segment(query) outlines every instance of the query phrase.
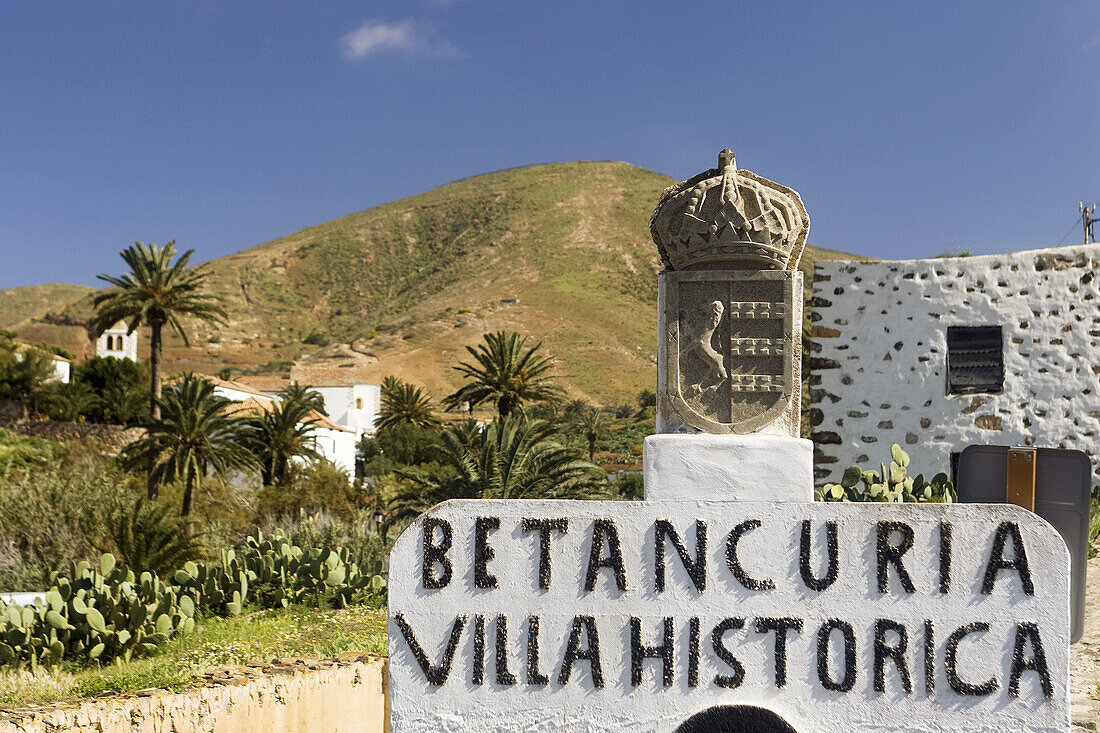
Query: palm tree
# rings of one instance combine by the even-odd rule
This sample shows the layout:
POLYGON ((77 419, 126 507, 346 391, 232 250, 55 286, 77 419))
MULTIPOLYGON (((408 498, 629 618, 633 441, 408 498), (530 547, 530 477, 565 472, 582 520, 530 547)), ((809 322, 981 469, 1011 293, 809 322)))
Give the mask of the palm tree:
POLYGON ((70 421, 83 421, 89 412, 98 406, 100 401, 91 386, 84 382, 68 382, 54 385, 49 398, 49 411, 51 418, 70 421))
POLYGON ((586 405, 584 409, 576 411, 572 418, 572 425, 583 434, 588 443, 588 453, 590 461, 594 461, 595 444, 601 432, 605 429, 607 424, 606 415, 601 407, 586 405))
POLYGON ((186 374, 170 385, 157 400, 162 416, 153 422, 144 437, 129 445, 123 452, 123 463, 129 469, 143 469, 149 471, 149 500, 156 499, 159 487, 167 482, 184 481, 181 517, 189 517, 192 511, 194 495, 207 475, 225 476, 231 469, 248 470, 256 468, 256 460, 246 445, 247 434, 242 420, 229 414, 230 400, 215 393, 215 386, 201 377, 186 374))
POLYGON ((560 386, 552 382, 549 373, 553 366, 553 359, 539 354, 541 341, 527 348, 527 339, 514 332, 500 332, 484 334, 482 343, 466 349, 473 358, 475 363, 462 362, 455 369, 466 376, 467 384, 443 400, 448 410, 467 405, 471 408, 486 401, 494 401, 499 417, 506 417, 526 402, 554 401, 561 398, 564 393, 560 386))
POLYGON ((279 393, 281 399, 285 402, 298 402, 306 404, 312 409, 325 416, 329 414, 325 409, 325 400, 322 394, 313 388, 294 381, 279 393))
POLYGON ((479 421, 473 418, 467 418, 460 421, 448 425, 447 432, 453 434, 464 447, 471 448, 479 445, 485 428, 479 421))
POLYGON ((438 503, 454 498, 533 499, 595 498, 603 494, 598 467, 583 459, 576 450, 557 444, 551 427, 541 421, 529 421, 517 414, 492 422, 471 445, 465 444, 462 435, 450 429, 442 433, 441 461, 454 472, 454 476, 444 477, 421 472, 397 472, 414 484, 413 488, 395 496, 388 508, 386 519, 391 525, 414 517, 438 503))
POLYGON ((189 520, 171 516, 169 507, 158 502, 151 502, 140 497, 134 504, 116 511, 107 521, 107 532, 111 545, 108 549, 115 551, 122 562, 137 575, 147 570, 165 578, 189 561, 201 560, 205 549, 200 539, 193 536, 189 520))
POLYGON ((300 398, 291 398, 272 404, 271 408, 258 415, 247 419, 249 433, 247 444, 259 463, 263 486, 270 486, 283 481, 294 458, 318 460, 323 457, 317 448, 314 434, 317 417, 312 414, 314 410, 310 403, 300 398))
POLYGON ((146 400, 144 389, 137 389, 125 384, 111 384, 105 388, 99 402, 102 411, 103 417, 106 422, 126 425, 140 418, 146 406, 146 400))
POLYGON ((440 428, 441 422, 434 412, 430 397, 422 389, 393 376, 386 376, 381 387, 381 405, 375 424, 375 429, 381 431, 403 424, 421 428, 434 430, 440 428))
POLYGON ((154 243, 147 245, 137 242, 120 253, 131 271, 119 277, 102 274, 97 277, 112 285, 97 294, 92 302, 96 310, 89 326, 96 337, 119 321, 126 321, 130 334, 143 325, 150 327, 151 403, 150 416, 153 421, 160 419, 162 328, 169 324, 187 346, 190 340, 180 321, 181 317, 190 316, 212 324, 225 324, 226 314, 218 297, 202 291, 206 278, 205 274, 187 265, 194 250, 188 250, 173 262, 176 252, 174 239, 162 248, 154 243))

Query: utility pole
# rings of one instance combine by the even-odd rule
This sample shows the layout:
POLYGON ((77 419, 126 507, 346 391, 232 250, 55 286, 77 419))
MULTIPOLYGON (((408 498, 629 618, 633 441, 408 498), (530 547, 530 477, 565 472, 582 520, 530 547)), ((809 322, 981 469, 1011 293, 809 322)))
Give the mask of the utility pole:
POLYGON ((1096 205, 1086 206, 1080 201, 1079 206, 1082 215, 1082 219, 1084 234, 1084 244, 1095 243, 1095 239, 1091 227, 1099 220, 1091 218, 1091 214, 1095 212, 1096 205))

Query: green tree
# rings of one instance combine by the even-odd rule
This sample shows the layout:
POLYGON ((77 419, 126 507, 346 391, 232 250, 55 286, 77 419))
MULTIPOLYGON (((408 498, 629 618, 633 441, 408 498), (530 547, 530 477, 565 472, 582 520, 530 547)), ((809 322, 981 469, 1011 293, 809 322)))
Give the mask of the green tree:
POLYGON ((219 297, 203 292, 206 275, 195 268, 187 267, 194 250, 187 250, 173 262, 176 252, 174 239, 162 248, 154 243, 148 245, 138 242, 119 253, 131 271, 119 277, 102 274, 97 277, 111 285, 96 295, 93 302, 96 311, 89 326, 96 337, 118 322, 125 321, 131 334, 142 324, 150 328, 150 366, 151 386, 150 417, 154 422, 160 418, 162 339, 163 327, 170 326, 188 346, 189 339, 180 319, 188 316, 213 324, 224 324, 226 316, 219 297))
POLYGON ((27 419, 31 414, 37 414, 55 375, 53 360, 48 353, 33 347, 25 347, 21 351, 14 348, 0 350, 0 397, 18 401, 22 405, 23 418, 27 419))
POLYGON ((594 461, 595 445, 600 435, 607 427, 607 420, 605 412, 601 408, 587 404, 584 408, 575 412, 571 421, 572 426, 582 434, 588 443, 588 453, 590 461, 594 461))
POLYGON ((270 409, 246 419, 249 432, 247 444, 258 462, 263 485, 268 486, 283 482, 293 459, 298 458, 319 460, 323 457, 316 446, 314 409, 308 402, 298 398, 273 403, 270 409))
POLYGON ((216 394, 214 385, 200 377, 187 373, 171 384, 157 400, 162 415, 149 426, 146 436, 131 444, 123 451, 123 463, 129 469, 142 469, 149 472, 149 500, 156 499, 160 486, 168 482, 181 481, 184 487, 181 510, 181 517, 191 516, 195 494, 206 476, 211 474, 222 477, 232 470, 250 470, 257 467, 257 460, 248 447, 248 432, 242 420, 231 415, 228 410, 232 402, 226 398, 216 394))
POLYGON ((439 429, 441 423, 434 411, 430 396, 422 389, 393 376, 386 376, 381 387, 381 404, 374 428, 380 432, 402 425, 406 425, 433 430, 439 429))
POLYGON ((528 402, 557 401, 565 394, 560 386, 553 382, 550 373, 553 367, 553 359, 539 353, 541 342, 527 347, 527 339, 514 332, 501 332, 483 334, 483 342, 475 347, 466 347, 467 352, 473 357, 473 363, 463 362, 454 368, 466 377, 466 384, 443 400, 448 410, 468 405, 472 408, 484 402, 493 402, 500 417, 506 417, 528 402))
POLYGON ((357 455, 363 462, 364 475, 377 476, 392 472, 399 467, 418 466, 434 462, 438 457, 440 442, 440 432, 435 429, 423 428, 406 423, 400 423, 371 435, 364 435, 357 448, 357 455))
POLYGON ((73 371, 73 381, 88 384, 97 396, 97 404, 87 415, 90 420, 120 424, 128 424, 138 419, 148 410, 149 398, 150 371, 148 365, 114 357, 95 357, 78 364, 73 371))
POLYGON ((387 508, 386 521, 391 525, 414 517, 438 503, 453 498, 533 499, 593 498, 604 494, 599 468, 583 458, 576 450, 560 445, 549 425, 538 421, 529 421, 517 414, 490 423, 472 445, 467 445, 463 436, 451 430, 444 431, 442 437, 444 462, 454 473, 448 477, 423 472, 399 471, 399 475, 412 481, 415 487, 394 497, 387 508))

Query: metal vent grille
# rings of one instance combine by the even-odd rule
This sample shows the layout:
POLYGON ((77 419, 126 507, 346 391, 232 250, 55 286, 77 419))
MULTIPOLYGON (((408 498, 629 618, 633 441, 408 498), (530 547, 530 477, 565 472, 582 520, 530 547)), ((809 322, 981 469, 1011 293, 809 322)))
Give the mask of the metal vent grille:
POLYGON ((947 371, 948 393, 956 394, 1001 392, 1003 388, 1004 374, 1002 328, 998 326, 983 326, 973 327, 951 326, 947 332, 947 371))

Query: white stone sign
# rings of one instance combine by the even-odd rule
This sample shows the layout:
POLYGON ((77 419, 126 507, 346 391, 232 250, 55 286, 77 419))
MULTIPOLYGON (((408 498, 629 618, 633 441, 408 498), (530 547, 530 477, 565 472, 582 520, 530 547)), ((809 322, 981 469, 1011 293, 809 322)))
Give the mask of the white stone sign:
POLYGON ((834 731, 1068 731, 1069 561, 1064 542, 1044 520, 1015 506, 666 501, 614 502, 468 500, 447 502, 431 510, 402 533, 391 554, 389 601, 391 731, 635 731, 718 730, 691 717, 716 706, 755 706, 775 714, 790 726, 755 730, 834 731))

